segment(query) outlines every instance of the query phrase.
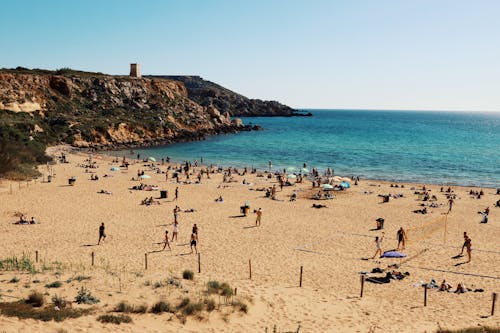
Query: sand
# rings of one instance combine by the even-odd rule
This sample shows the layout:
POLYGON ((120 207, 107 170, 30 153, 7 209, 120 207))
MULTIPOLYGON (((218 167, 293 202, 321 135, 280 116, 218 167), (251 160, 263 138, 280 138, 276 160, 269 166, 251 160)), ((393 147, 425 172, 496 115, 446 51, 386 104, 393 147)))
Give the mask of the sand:
MULTIPOLYGON (((481 200, 468 195, 469 187, 453 187, 457 198, 447 221, 446 243, 440 230, 421 242, 409 244, 405 252, 410 257, 396 270, 411 273, 406 279, 385 284, 365 283, 364 296, 360 298, 360 273, 401 263, 400 259, 369 259, 375 252, 374 237, 382 233, 375 229, 375 218, 385 218, 383 250, 396 248, 396 232, 400 226, 411 228, 436 219, 448 210, 447 201, 439 186, 426 185, 438 199, 439 208, 430 208, 427 215, 412 213, 422 203, 410 188, 423 185, 405 183, 405 188, 391 188, 390 183, 366 180, 328 201, 314 201, 306 198, 311 191, 311 182, 306 182, 277 191, 279 201, 270 200, 254 189, 276 185, 276 180, 254 175, 234 176, 236 182, 222 184, 222 174, 212 174, 210 179, 203 177, 201 184, 176 184, 175 180, 149 171, 142 162, 132 164, 128 170, 111 172, 112 159, 103 155, 97 158, 99 181, 90 181, 91 174, 76 165, 84 162, 88 154, 69 153, 69 163, 53 165, 53 182, 10 183, 4 180, 0 184, 0 259, 27 254, 34 260, 36 250, 40 255, 39 272, 33 275, 20 272, 0 271, 0 294, 3 302, 24 298, 32 290, 61 295, 73 300, 78 288, 84 286, 101 299, 94 314, 61 322, 40 322, 0 316, 0 332, 53 332, 61 328, 69 332, 257 332, 288 331, 313 332, 434 332, 438 327, 457 328, 481 325, 500 327, 500 311, 490 317, 492 292, 500 292, 500 209, 492 206, 500 198, 495 189, 485 189, 481 200), (193 299, 202 298, 204 286, 210 280, 224 281, 237 288, 238 297, 249 305, 246 314, 225 306, 211 313, 204 312, 201 318, 188 317, 185 324, 171 314, 132 314, 133 323, 118 326, 96 322, 96 316, 109 312, 120 301, 151 305, 162 298, 174 302, 187 295, 193 299), (462 281, 468 287, 485 291, 457 294, 429 290, 427 307, 423 306, 423 288, 412 285, 433 279, 440 283, 444 278, 455 286, 462 281), (159 197, 159 191, 134 191, 129 188, 140 183, 132 180, 140 168, 153 177, 142 181, 168 191, 168 199, 156 199, 162 204, 149 206, 139 205, 148 196, 159 197), (173 251, 160 251, 165 229, 172 233, 173 209, 177 205, 181 207, 179 240, 171 245, 173 251), (463 263, 466 258, 452 259, 461 249, 464 230, 472 237, 473 251, 472 263, 463 263), (200 274, 196 254, 190 254, 189 239, 193 223, 199 226, 200 274), (154 288, 153 284, 171 277, 183 280, 183 289, 167 286, 154 288), (17 211, 40 221, 38 225, 15 225, 17 211), (106 226, 107 239, 97 247, 98 227, 103 221, 106 226), (384 204, 378 194, 402 193, 403 197, 384 204), (489 224, 482 224, 478 211, 490 206, 489 224), (262 226, 256 227, 254 209, 263 209, 262 226), (181 279, 185 268, 195 272, 194 282, 181 279), (46 289, 44 285, 57 280, 64 281, 60 289, 46 289), (240 208, 246 201, 250 206, 250 215, 241 217, 240 208), (79 275, 91 276, 89 280, 64 282, 79 275), (293 190, 298 190, 299 200, 290 203, 289 196, 293 190), (313 203, 327 204, 327 208, 311 209, 313 203), (179 186, 179 200, 173 201, 173 192, 179 186), (299 274, 303 265, 303 285, 299 288, 299 274), (75 186, 68 186, 68 177, 76 177, 75 186), (96 193, 102 189, 112 191, 111 195, 96 193), (95 252, 95 266, 91 266, 91 252, 95 252), (148 253, 148 269, 144 268, 145 253, 148 253), (252 264, 252 280, 249 279, 249 259, 252 264), (225 199, 222 203, 213 201, 220 195, 225 199), (21 279, 18 283, 8 283, 14 277, 21 279), (243 178, 253 185, 242 185, 243 178)), ((41 165, 40 170, 47 180, 47 168, 41 165)), ((55 155, 62 148, 49 151, 55 155)), ((167 165, 157 165, 164 171, 167 165)))

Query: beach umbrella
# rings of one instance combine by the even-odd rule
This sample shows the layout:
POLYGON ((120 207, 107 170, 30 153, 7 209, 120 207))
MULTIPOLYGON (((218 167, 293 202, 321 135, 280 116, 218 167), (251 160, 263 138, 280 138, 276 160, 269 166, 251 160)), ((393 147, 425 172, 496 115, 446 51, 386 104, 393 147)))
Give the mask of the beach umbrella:
POLYGON ((351 187, 349 182, 342 181, 340 184, 341 187, 345 188, 349 188, 351 187))
POLYGON ((152 177, 150 176, 145 174, 143 175, 142 175, 138 178, 143 179, 149 179, 152 177))
POLYGON ((381 256, 381 258, 403 258, 407 256, 406 254, 396 251, 385 251, 381 256))
POLYGON ((111 167, 110 171, 119 171, 122 170, 118 167, 111 167))
POLYGON ((332 185, 328 184, 322 184, 321 187, 323 190, 332 190, 334 187, 332 185))
POLYGON ((148 161, 155 162, 156 162, 156 158, 150 156, 149 158, 148 156, 148 161))
POLYGON ((290 174, 286 177, 293 179, 297 178, 296 175, 292 174, 290 174))

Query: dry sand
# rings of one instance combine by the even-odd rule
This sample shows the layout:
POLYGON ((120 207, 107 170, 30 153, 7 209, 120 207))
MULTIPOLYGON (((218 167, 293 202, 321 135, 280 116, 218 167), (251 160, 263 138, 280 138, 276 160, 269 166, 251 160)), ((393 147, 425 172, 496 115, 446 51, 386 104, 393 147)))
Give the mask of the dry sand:
MULTIPOLYGON (((73 299, 79 286, 85 286, 100 299, 95 314, 58 323, 29 320, 0 316, 0 332, 54 332, 61 327, 70 332, 262 332, 275 326, 279 332, 296 330, 300 324, 300 332, 434 332, 438 327, 457 328, 481 325, 500 326, 500 313, 490 317, 492 292, 500 292, 500 208, 493 208, 493 203, 500 198, 493 189, 484 189, 485 195, 479 200, 468 196, 469 188, 454 187, 457 198, 449 218, 445 245, 442 232, 435 233, 423 242, 409 245, 406 251, 410 259, 397 270, 411 273, 406 279, 385 284, 365 283, 364 297, 360 298, 360 272, 399 263, 399 259, 361 260, 375 253, 374 237, 381 232, 372 230, 378 217, 385 218, 384 250, 396 248, 396 232, 399 227, 411 228, 435 219, 447 210, 446 199, 437 186, 428 186, 438 198, 439 208, 430 208, 427 215, 412 213, 421 204, 411 187, 420 185, 406 184, 405 188, 392 188, 385 182, 364 180, 344 193, 338 193, 334 200, 318 202, 304 198, 311 188, 310 181, 278 191, 279 202, 268 199, 256 188, 272 186, 277 180, 251 175, 234 177, 238 182, 222 184, 222 174, 213 174, 209 180, 204 176, 201 184, 178 185, 171 177, 166 183, 164 174, 149 173, 143 163, 132 164, 127 171, 110 172, 111 159, 105 156, 97 160, 99 181, 91 181, 84 168, 77 167, 88 155, 70 154, 68 164, 53 165, 55 176, 52 182, 13 183, 13 194, 7 181, 0 182, 0 259, 27 253, 34 259, 35 251, 39 252, 40 260, 52 268, 33 275, 18 272, 0 271, 0 293, 3 302, 25 297, 32 289, 73 299), (208 280, 227 281, 249 305, 248 313, 232 312, 229 307, 204 315, 202 319, 188 318, 185 324, 169 314, 132 314, 133 323, 118 325, 97 323, 96 317, 111 310, 118 302, 126 300, 133 304, 153 304, 161 298, 175 300, 185 295, 197 299, 208 280), (482 288, 485 292, 470 292, 460 295, 429 290, 427 307, 423 307, 423 289, 412 284, 433 279, 439 283, 444 279, 455 285, 462 280, 471 289, 482 288), (160 200, 161 205, 143 206, 139 202, 148 196, 159 197, 159 192, 131 191, 138 169, 144 169, 153 178, 142 181, 169 191, 169 198, 160 200), (171 245, 173 250, 148 254, 148 270, 144 269, 144 253, 160 250, 165 230, 172 234, 173 210, 176 204, 183 210, 193 208, 195 213, 180 212, 179 240, 171 245), (146 284, 181 276, 184 269, 196 271, 194 281, 183 281, 184 290, 168 287, 155 288, 146 284), (474 249, 471 263, 457 265, 466 259, 451 259, 461 250, 463 230, 469 232, 474 249), (197 255, 191 254, 188 243, 193 222, 198 224, 202 274, 197 273, 197 255), (48 289, 43 286, 56 280, 64 281, 78 275, 91 276, 90 280, 67 282, 60 289, 48 289), (40 221, 38 225, 15 225, 17 211, 40 221), (104 221, 108 238, 97 247, 98 227, 104 221), (378 194, 401 193, 405 196, 383 204, 378 194), (490 205, 489 224, 480 224, 481 217, 477 212, 490 205), (255 216, 252 212, 259 207, 263 208, 262 225, 254 228, 255 216), (239 208, 245 202, 251 205, 251 214, 241 218, 239 208), (287 199, 293 190, 299 190, 299 199, 293 203, 287 199), (300 266, 304 268, 302 289, 298 287, 300 266), (327 204, 328 208, 311 209, 313 203, 327 204), (179 186, 179 201, 173 201, 173 191, 179 186), (71 175, 77 178, 75 186, 67 186, 71 175), (97 194, 101 189, 111 191, 113 195, 97 194), (252 280, 249 279, 249 260, 252 260, 252 280), (17 284, 9 282, 14 275, 21 279, 17 284), (91 266, 91 252, 95 252, 95 267, 91 266), (225 202, 214 202, 220 194, 225 202), (244 178, 253 185, 242 185, 244 178)), ((47 168, 43 165, 40 170, 47 179, 47 168)))

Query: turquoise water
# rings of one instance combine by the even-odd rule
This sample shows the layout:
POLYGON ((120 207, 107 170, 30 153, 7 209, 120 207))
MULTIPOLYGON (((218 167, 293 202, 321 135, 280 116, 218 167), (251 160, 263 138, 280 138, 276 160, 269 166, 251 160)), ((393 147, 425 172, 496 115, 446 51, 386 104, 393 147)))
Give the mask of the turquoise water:
POLYGON ((500 113, 424 112, 346 110, 307 110, 313 113, 314 117, 276 118, 243 118, 243 122, 258 124, 264 127, 265 131, 256 131, 211 137, 204 141, 174 144, 167 146, 136 150, 144 156, 153 156, 159 159, 168 156, 175 161, 198 160, 203 157, 204 163, 221 164, 225 166, 246 166, 267 169, 268 161, 272 160, 273 170, 291 166, 300 167, 305 161, 309 167, 325 168, 332 167, 339 175, 358 175, 363 178, 442 184, 500 187, 500 113))

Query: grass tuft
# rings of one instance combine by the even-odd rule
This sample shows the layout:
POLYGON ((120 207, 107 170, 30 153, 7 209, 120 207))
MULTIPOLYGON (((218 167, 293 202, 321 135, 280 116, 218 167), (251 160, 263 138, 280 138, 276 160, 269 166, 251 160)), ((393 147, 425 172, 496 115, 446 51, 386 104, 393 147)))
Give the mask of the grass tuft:
POLYGON ((98 321, 104 323, 110 323, 120 325, 118 324, 125 323, 130 323, 132 322, 132 318, 130 316, 121 314, 119 315, 115 315, 105 314, 107 315, 102 315, 97 318, 98 321))

